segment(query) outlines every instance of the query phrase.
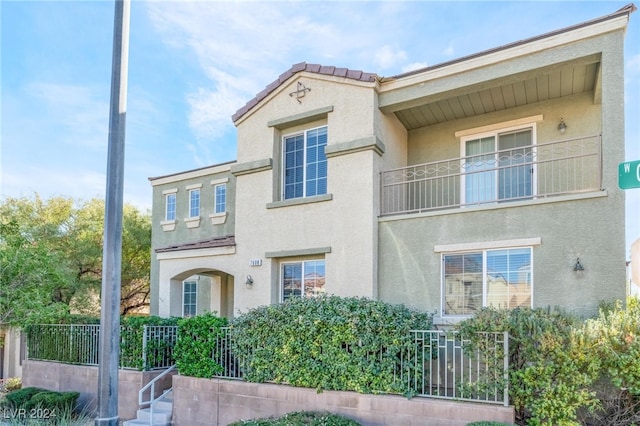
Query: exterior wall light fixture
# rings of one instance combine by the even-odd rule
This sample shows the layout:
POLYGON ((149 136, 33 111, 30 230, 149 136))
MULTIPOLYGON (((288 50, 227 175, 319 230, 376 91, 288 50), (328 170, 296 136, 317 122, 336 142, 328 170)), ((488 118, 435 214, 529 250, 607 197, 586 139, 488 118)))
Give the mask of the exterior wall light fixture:
POLYGON ((573 271, 579 276, 581 276, 583 274, 584 270, 584 268, 579 259, 578 257, 573 268, 573 271))
POLYGON ((251 275, 247 275, 246 278, 245 284, 247 287, 253 285, 254 281, 251 275))
POLYGON ((567 128, 567 126, 562 117, 560 121, 560 122, 557 127, 558 131, 562 134, 564 134, 567 128))

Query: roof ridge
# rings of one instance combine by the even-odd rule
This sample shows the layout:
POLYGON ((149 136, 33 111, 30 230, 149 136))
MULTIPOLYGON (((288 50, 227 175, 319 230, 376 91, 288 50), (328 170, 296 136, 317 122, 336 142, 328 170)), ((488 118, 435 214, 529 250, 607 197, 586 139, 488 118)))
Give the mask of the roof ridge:
POLYGON ((324 66, 320 64, 310 64, 305 62, 301 62, 291 66, 288 70, 281 74, 278 78, 268 85, 252 99, 237 111, 232 117, 233 122, 237 121, 261 101, 296 74, 302 72, 308 72, 317 74, 335 76, 359 81, 368 82, 374 82, 378 79, 378 74, 364 72, 360 70, 351 70, 347 68, 343 68, 332 66, 324 66))

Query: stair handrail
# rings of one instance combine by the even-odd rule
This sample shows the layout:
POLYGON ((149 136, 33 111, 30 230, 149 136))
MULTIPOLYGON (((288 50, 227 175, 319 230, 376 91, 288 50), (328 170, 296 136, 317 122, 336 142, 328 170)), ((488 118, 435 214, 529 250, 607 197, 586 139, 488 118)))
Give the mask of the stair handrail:
POLYGON ((145 386, 140 389, 139 394, 138 402, 140 407, 150 404, 150 425, 153 425, 153 407, 155 402, 160 399, 164 397, 171 389, 164 392, 158 398, 154 398, 155 392, 155 383, 167 375, 171 372, 177 368, 175 364, 154 378, 150 381, 145 386), (143 400, 144 396, 144 392, 150 388, 150 397, 148 401, 143 400))

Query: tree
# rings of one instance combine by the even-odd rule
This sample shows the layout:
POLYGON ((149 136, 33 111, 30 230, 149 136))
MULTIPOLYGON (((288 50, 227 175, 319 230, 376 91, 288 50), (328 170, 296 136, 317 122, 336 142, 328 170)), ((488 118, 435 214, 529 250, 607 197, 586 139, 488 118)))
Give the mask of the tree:
MULTIPOLYGON (((99 297, 102 273, 102 256, 104 212, 104 200, 95 199, 85 202, 77 202, 70 198, 56 197, 44 201, 37 194, 32 198, 7 198, 0 205, 0 222, 7 230, 0 235, 0 248, 3 261, 13 259, 12 267, 30 275, 25 275, 18 279, 19 274, 9 271, 2 273, 0 293, 3 297, 2 308, 9 321, 19 321, 21 317, 11 318, 10 312, 17 312, 15 305, 21 302, 19 294, 30 293, 26 290, 33 286, 39 289, 40 309, 47 310, 54 306, 65 306, 67 311, 94 315, 99 309, 99 297), (15 255, 30 252, 30 258, 15 255)), ((150 215, 141 213, 133 206, 125 205, 123 211, 123 235, 121 283, 121 312, 125 314, 136 312, 148 306, 151 234, 150 215)))

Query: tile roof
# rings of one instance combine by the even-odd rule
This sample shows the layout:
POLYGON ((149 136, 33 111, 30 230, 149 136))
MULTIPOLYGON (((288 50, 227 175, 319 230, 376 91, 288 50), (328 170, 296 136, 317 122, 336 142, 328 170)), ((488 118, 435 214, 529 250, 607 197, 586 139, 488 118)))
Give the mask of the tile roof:
POLYGON ((155 253, 161 253, 186 250, 222 247, 230 247, 236 245, 235 240, 235 235, 230 235, 232 236, 219 237, 192 243, 188 243, 165 247, 155 249, 155 253))
POLYGON ((345 68, 339 68, 332 66, 325 66, 318 64, 309 64, 303 62, 295 64, 288 70, 279 76, 278 79, 267 85, 265 89, 260 92, 236 112, 232 117, 234 123, 248 112, 261 101, 290 78, 300 72, 309 72, 324 75, 336 76, 366 82, 375 82, 378 77, 376 73, 368 73, 357 70, 352 70, 345 68))

